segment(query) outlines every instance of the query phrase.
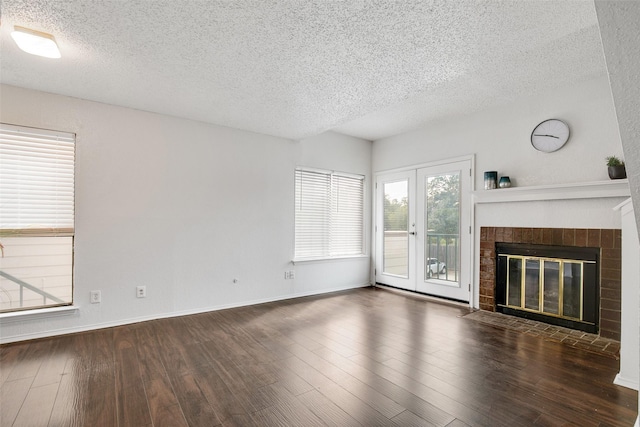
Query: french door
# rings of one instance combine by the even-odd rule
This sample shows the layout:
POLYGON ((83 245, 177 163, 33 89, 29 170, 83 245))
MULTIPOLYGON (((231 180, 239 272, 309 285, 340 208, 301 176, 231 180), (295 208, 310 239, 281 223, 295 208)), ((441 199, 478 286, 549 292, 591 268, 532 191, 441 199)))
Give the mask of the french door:
POLYGON ((467 302, 470 297, 471 269, 471 205, 470 201, 471 181, 471 159, 393 173, 378 175, 376 182, 376 282, 404 289, 467 302))

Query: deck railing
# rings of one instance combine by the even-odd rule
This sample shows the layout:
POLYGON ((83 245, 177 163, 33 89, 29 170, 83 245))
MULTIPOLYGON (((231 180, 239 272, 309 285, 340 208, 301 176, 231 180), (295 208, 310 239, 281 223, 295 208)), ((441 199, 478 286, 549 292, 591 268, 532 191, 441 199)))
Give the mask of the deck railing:
MULTIPOLYGON (((438 260, 439 266, 443 263, 446 266, 444 271, 440 271, 440 268, 430 274, 429 271, 425 271, 425 278, 435 278, 449 281, 458 282, 460 277, 459 254, 459 236, 455 234, 431 233, 428 232, 426 236, 425 249, 425 259, 433 258, 438 260)), ((402 230, 400 231, 384 231, 384 272, 387 273, 405 277, 409 274, 408 247, 409 243, 407 231, 402 230)), ((428 262, 425 262, 425 269, 430 268, 428 262)))
POLYGON ((0 270, 0 276, 1 276, 15 283, 20 286, 19 293, 19 308, 22 308, 24 304, 24 290, 25 288, 43 297, 43 305, 47 305, 47 300, 51 300, 52 302, 60 304, 64 304, 66 302, 59 298, 26 282, 7 273, 0 270))
POLYGON ((440 261, 446 263, 447 269, 446 280, 457 282, 459 281, 459 234, 448 234, 427 232, 426 241, 426 258, 436 258, 440 261))

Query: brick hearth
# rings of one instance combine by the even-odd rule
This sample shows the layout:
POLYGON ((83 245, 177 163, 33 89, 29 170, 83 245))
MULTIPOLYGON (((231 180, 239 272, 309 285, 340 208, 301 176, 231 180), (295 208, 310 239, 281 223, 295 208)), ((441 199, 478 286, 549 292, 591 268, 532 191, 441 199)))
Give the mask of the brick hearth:
POLYGON ((588 229, 481 227, 480 234, 480 309, 490 311, 495 311, 495 279, 496 259, 495 246, 496 242, 537 244, 600 248, 600 337, 620 340, 621 322, 621 229, 588 229))

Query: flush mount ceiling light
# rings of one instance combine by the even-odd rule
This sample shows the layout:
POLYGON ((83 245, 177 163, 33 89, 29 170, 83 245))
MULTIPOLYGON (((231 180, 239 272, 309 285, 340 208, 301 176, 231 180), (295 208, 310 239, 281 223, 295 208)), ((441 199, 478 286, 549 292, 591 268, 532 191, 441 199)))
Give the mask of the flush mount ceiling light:
POLYGON ((49 58, 60 58, 61 54, 53 36, 49 34, 34 30, 18 26, 14 26, 14 31, 10 34, 20 49, 28 53, 49 58))

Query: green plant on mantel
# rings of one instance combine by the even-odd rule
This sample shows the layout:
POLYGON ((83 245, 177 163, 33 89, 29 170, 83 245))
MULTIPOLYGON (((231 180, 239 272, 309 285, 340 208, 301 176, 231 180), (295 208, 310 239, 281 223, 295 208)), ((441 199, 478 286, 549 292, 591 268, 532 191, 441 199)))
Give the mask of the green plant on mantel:
POLYGON ((606 158, 606 165, 611 167, 612 166, 625 166, 625 165, 624 161, 620 160, 618 157, 614 156, 609 156, 607 157, 606 158))

